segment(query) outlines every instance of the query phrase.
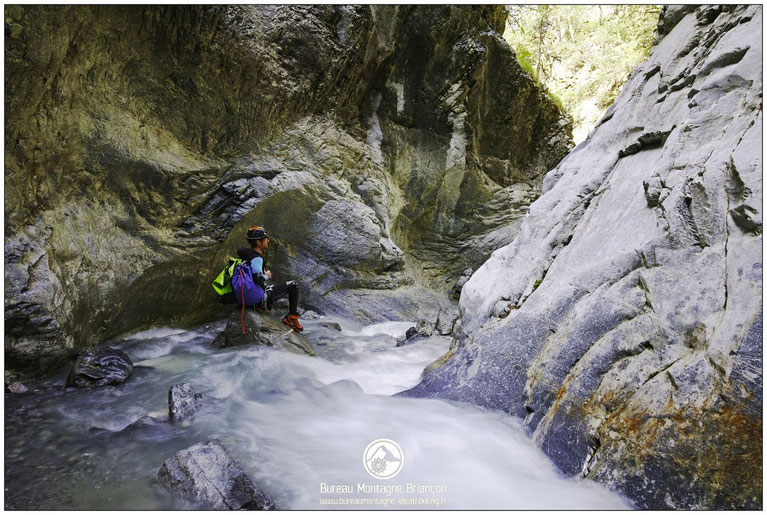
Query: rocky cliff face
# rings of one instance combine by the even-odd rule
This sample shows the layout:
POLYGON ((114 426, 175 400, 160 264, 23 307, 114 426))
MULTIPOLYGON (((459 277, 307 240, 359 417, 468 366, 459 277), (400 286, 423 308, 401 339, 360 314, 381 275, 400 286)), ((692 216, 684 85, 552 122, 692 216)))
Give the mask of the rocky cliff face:
POLYGON ((762 499, 762 6, 677 6, 664 9, 651 59, 636 68, 618 98, 591 135, 546 176, 543 195, 533 204, 513 243, 495 252, 464 286, 460 301, 461 333, 449 355, 430 367, 421 384, 407 394, 468 401, 519 415, 543 450, 567 473, 597 479, 625 493, 640 508, 761 508, 762 499))
POLYGON ((275 237, 270 263, 277 281, 298 277, 306 304, 318 310, 373 320, 427 316, 452 308, 444 297, 467 266, 476 266, 515 235, 517 221, 539 193, 544 172, 556 164, 570 148, 569 126, 558 110, 522 71, 498 32, 505 25, 502 7, 295 6, 151 7, 125 6, 6 6, 6 65, 5 216, 6 369, 39 373, 77 351, 118 333, 155 323, 189 323, 225 314, 214 302, 209 284, 228 254, 241 245, 246 227, 262 223, 275 237))

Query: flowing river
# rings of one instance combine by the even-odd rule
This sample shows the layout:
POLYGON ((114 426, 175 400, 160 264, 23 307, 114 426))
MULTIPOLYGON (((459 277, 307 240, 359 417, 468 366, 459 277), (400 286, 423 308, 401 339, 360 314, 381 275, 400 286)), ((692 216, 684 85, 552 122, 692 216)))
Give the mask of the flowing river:
POLYGON ((314 358, 266 347, 213 348, 210 344, 221 325, 210 324, 193 331, 155 328, 109 343, 129 355, 135 364, 131 377, 122 386, 97 389, 65 389, 66 369, 42 381, 28 383, 29 393, 5 395, 5 504, 7 509, 138 510, 200 509, 170 494, 155 477, 163 462, 179 450, 208 439, 219 438, 260 487, 283 509, 418 509, 626 509, 629 503, 595 482, 563 478, 525 433, 518 419, 465 404, 428 399, 390 397, 417 384, 424 367, 449 349, 449 338, 434 337, 396 348, 396 342, 413 323, 394 322, 359 328, 341 319, 342 332, 327 326, 328 318, 303 323, 318 355, 314 358), (398 443, 403 455, 400 473, 385 481, 372 476, 363 467, 363 454, 369 442, 383 437, 398 443), (203 409, 187 422, 167 422, 168 387, 185 381, 209 398, 203 409))

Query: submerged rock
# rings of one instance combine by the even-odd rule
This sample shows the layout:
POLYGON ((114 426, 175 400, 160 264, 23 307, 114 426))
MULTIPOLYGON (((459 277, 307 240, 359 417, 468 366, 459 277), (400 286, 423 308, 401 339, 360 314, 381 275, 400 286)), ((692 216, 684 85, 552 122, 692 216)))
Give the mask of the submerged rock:
POLYGON ((455 347, 406 395, 438 397, 470 402, 520 416, 535 440, 564 473, 596 479, 630 497, 640 509, 762 509, 762 215, 763 193, 762 159, 762 5, 728 5, 713 9, 704 6, 664 9, 660 35, 648 61, 639 65, 591 135, 545 176, 543 194, 531 207, 513 243, 496 251, 465 283, 460 296, 461 325, 455 347))
POLYGON ((433 333, 433 326, 426 319, 420 319, 416 326, 409 328, 406 332, 406 336, 405 340, 398 342, 396 346, 401 346, 412 343, 421 338, 431 337, 433 333))
POLYGON ((66 387, 97 387, 120 384, 130 376, 134 365, 131 360, 124 352, 108 347, 100 347, 100 348, 81 354, 77 359, 66 381, 66 387))
POLYGON ((23 384, 19 382, 14 382, 7 387, 7 390, 12 393, 24 393, 28 391, 28 388, 23 384))
POLYGON ((415 327, 415 336, 424 337, 428 337, 432 336, 433 332, 433 324, 425 319, 421 319, 415 327))
POLYGON ((192 386, 188 383, 173 384, 169 390, 168 399, 170 420, 175 421, 180 421, 190 417, 198 410, 200 401, 204 396, 201 394, 195 394, 192 386))
POLYGON ((228 318, 226 328, 213 340, 213 346, 220 348, 248 345, 255 345, 276 346, 292 352, 314 356, 316 353, 311 343, 304 335, 290 329, 278 318, 267 311, 260 313, 248 307, 244 314, 244 323, 242 312, 236 311, 228 318))
POLYGON ((228 452, 220 440, 211 440, 180 451, 164 462, 157 475, 158 479, 166 488, 188 500, 199 503, 207 509, 222 510, 278 510, 277 506, 264 494, 247 474, 242 467, 228 452))

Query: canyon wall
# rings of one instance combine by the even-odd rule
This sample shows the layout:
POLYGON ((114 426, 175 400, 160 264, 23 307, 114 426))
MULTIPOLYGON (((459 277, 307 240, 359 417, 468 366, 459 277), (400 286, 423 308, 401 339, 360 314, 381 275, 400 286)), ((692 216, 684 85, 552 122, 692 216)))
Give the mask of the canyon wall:
POLYGON ((510 242, 527 207, 540 192, 543 175, 571 149, 570 122, 522 70, 499 33, 506 23, 502 6, 23 6, 5 6, 6 62, 5 217, 6 381, 19 374, 37 374, 59 365, 72 354, 124 332, 153 325, 192 324, 224 316, 233 308, 217 305, 210 283, 229 255, 245 243, 243 234, 249 225, 264 225, 274 237, 268 261, 276 280, 298 279, 304 306, 360 320, 435 318, 456 311, 446 296, 466 268, 476 268, 494 250, 510 242))
POLYGON ((542 196, 533 203, 513 243, 495 251, 464 285, 460 300, 460 330, 449 353, 426 369, 422 382, 405 394, 465 401, 519 415, 537 443, 566 474, 596 479, 625 494, 641 509, 759 509, 762 502, 762 6, 672 6, 664 8, 651 57, 633 71, 618 98, 586 140, 545 176, 542 196))

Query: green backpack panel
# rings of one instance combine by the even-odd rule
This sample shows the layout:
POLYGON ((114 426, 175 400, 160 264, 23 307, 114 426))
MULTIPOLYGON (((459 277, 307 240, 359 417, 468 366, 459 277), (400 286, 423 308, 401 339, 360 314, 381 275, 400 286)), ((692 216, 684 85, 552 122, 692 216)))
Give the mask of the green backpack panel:
POLYGON ((219 296, 223 296, 233 292, 231 279, 234 272, 234 268, 244 260, 228 256, 226 266, 215 279, 212 284, 213 288, 219 296))

